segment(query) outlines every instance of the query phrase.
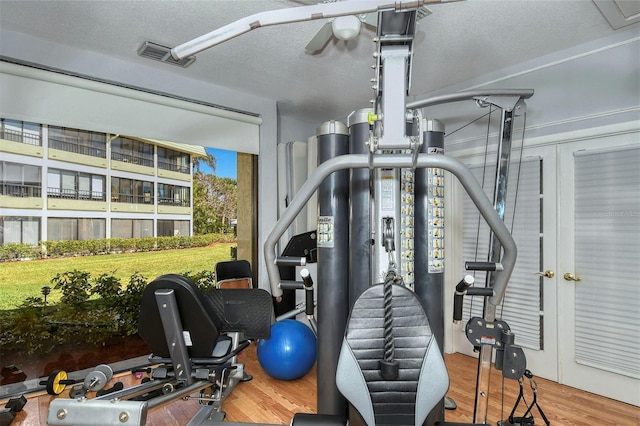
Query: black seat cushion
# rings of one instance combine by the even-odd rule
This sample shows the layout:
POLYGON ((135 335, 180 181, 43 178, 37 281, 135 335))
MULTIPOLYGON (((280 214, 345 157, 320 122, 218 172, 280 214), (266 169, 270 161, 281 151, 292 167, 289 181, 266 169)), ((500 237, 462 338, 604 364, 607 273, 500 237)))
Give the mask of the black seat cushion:
POLYGON ((246 339, 264 339, 269 338, 271 325, 274 321, 274 315, 272 297, 267 291, 260 289, 215 289, 203 294, 211 304, 217 316, 221 319, 220 332, 243 332, 246 339))
POLYGON ((216 277, 216 281, 220 281, 229 279, 242 278, 252 278, 252 272, 250 263, 246 260, 233 260, 231 261, 218 262, 215 267, 216 277))
POLYGON ((422 305, 414 293, 403 286, 393 285, 392 290, 393 331, 395 350, 394 358, 399 364, 399 373, 397 379, 385 380, 380 373, 380 361, 384 359, 384 320, 383 285, 375 285, 364 291, 355 303, 348 321, 339 359, 336 380, 339 390, 359 412, 368 425, 421 425, 435 405, 444 397, 449 385, 448 375, 440 350, 432 333, 422 305))

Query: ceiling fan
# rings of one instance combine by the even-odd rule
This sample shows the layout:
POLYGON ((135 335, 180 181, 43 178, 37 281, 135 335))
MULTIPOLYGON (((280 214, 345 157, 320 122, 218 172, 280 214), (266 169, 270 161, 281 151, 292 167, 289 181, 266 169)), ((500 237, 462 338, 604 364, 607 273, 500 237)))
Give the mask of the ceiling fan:
MULTIPOLYGON (((329 19, 314 36, 305 47, 306 54, 314 54, 322 51, 329 41, 333 38, 346 41, 354 39, 359 35, 362 25, 375 32, 378 24, 378 13, 369 13, 365 14, 344 16, 329 19)), ((417 11, 416 21, 421 19, 432 13, 427 7, 421 6, 417 11)), ((339 1, 349 1, 347 0, 327 0, 320 2, 309 0, 296 0, 296 2, 308 5, 319 3, 331 3, 339 1)))

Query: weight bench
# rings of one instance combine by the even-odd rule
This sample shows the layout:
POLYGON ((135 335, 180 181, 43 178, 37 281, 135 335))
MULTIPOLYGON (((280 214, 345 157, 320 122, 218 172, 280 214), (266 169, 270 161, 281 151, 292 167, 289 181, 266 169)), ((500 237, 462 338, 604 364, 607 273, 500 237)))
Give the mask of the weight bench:
POLYGON ((204 406, 194 419, 198 417, 223 420, 222 403, 238 382, 250 380, 242 364, 237 362, 237 355, 250 344, 251 339, 268 338, 274 317, 272 299, 268 292, 258 289, 216 289, 206 293, 201 292, 190 279, 180 275, 162 275, 148 285, 142 295, 138 332, 153 353, 149 356, 150 363, 159 366, 152 370, 152 380, 135 387, 92 399, 56 399, 51 402, 47 420, 50 425, 139 425, 146 423, 146 414, 149 409, 166 404, 183 397, 200 400, 204 406), (200 398, 189 396, 200 392, 200 398))

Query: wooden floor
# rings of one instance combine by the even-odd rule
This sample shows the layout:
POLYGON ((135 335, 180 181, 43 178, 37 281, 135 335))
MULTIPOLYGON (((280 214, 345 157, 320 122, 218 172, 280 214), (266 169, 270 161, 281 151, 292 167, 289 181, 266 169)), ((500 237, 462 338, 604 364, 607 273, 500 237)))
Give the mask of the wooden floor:
MULTIPOLYGON (((289 424, 293 414, 297 412, 316 412, 316 368, 300 380, 288 382, 278 381, 267 376, 256 361, 255 344, 241 354, 241 362, 245 363, 247 371, 254 376, 254 381, 239 384, 223 405, 228 421, 289 424)), ((542 379, 537 379, 539 403, 553 426, 588 426, 595 425, 640 426, 640 408, 567 387, 542 379)), ((446 411, 446 421, 472 422, 476 370, 477 364, 475 359, 458 354, 444 356, 452 380, 448 396, 452 397, 458 405, 457 411, 446 411)), ((495 425, 498 420, 508 417, 518 392, 518 383, 510 380, 505 381, 505 395, 503 404, 501 396, 502 381, 499 371, 492 372, 488 423, 495 425)), ((146 424, 157 426, 173 425, 178 426, 186 425, 199 408, 195 401, 178 400, 164 407, 151 411, 146 424)), ((45 395, 32 395, 27 404, 12 425, 45 425, 49 403, 52 397, 45 395)), ((126 386, 135 384, 135 379, 130 375, 115 376, 113 381, 122 380, 126 386)), ((544 425, 542 420, 536 411, 535 425, 544 425)), ((526 391, 530 401, 530 390, 527 383, 526 391)))

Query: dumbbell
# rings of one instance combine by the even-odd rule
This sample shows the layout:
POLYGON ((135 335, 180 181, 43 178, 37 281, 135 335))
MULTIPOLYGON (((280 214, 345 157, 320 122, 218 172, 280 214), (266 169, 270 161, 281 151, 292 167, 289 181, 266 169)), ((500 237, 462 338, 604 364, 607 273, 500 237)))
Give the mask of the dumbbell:
POLYGON ((111 367, 105 364, 94 367, 96 368, 86 376, 81 386, 75 386, 70 392, 70 397, 75 399, 86 396, 86 393, 92 391, 98 391, 104 388, 113 376, 113 371, 111 367))
POLYGON ((25 397, 22 395, 19 397, 11 398, 6 404, 4 408, 0 412, 0 426, 9 426, 15 418, 18 412, 21 412, 27 401, 25 397))

